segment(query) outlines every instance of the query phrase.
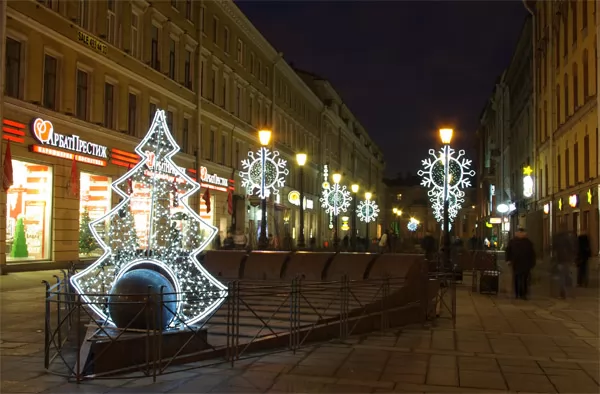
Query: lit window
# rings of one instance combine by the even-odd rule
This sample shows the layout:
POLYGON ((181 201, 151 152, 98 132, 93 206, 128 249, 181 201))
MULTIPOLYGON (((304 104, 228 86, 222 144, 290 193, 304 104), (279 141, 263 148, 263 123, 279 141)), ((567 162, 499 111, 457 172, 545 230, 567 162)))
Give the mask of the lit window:
POLYGON ((12 160, 14 183, 7 192, 6 252, 8 261, 39 260, 49 259, 51 243, 52 187, 52 167, 15 160, 12 160))
MULTIPOLYGON (((92 234, 89 224, 94 221, 106 215, 111 209, 111 177, 80 172, 80 188, 79 243, 79 257, 96 257, 102 255, 103 251, 92 234)), ((108 236, 109 221, 107 220, 103 223, 98 223, 94 228, 100 237, 105 242, 109 242, 108 236)))
POLYGON ((400 193, 396 195, 396 197, 397 201, 401 201, 402 199, 402 193, 401 195, 400 193))

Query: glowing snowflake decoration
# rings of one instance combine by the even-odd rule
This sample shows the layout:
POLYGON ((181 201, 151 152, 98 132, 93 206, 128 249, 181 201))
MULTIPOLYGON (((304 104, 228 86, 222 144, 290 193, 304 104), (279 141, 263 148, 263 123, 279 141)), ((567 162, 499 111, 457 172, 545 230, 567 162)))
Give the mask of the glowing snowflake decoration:
MULTIPOLYGON (((466 158, 464 150, 460 150, 457 156, 454 156, 456 152, 453 148, 448 147, 449 175, 449 192, 469 187, 471 186, 470 177, 475 176, 475 171, 470 168, 472 161, 466 158)), ((421 185, 431 189, 439 189, 443 190, 445 173, 444 170, 444 151, 440 150, 437 155, 435 150, 430 149, 428 153, 432 157, 422 160, 423 169, 418 171, 418 175, 422 177, 421 185)))
POLYGON ((267 148, 262 147, 256 152, 250 151, 247 159, 242 160, 242 166, 244 170, 239 172, 242 179, 242 187, 246 188, 249 194, 255 194, 262 199, 269 197, 271 193, 275 194, 279 194, 279 189, 284 187, 285 183, 285 178, 289 173, 287 167, 287 161, 279 157, 279 151, 272 151, 267 148), (264 186, 263 183, 263 165, 265 174, 264 179, 264 186))
POLYGON ((321 205, 325 210, 327 214, 338 216, 342 212, 346 212, 352 200, 349 190, 344 186, 335 183, 331 185, 326 181, 323 186, 322 196, 320 199, 321 205))
POLYGON ((409 224, 408 222, 407 227, 409 231, 413 232, 417 231, 418 227, 418 223, 414 221, 409 221, 409 224))
MULTIPOLYGON (((460 210, 464 201, 464 197, 465 193, 461 190, 457 190, 452 192, 449 192, 448 197, 449 198, 448 211, 449 221, 452 222, 457 217, 460 210)), ((444 203, 443 196, 443 192, 436 189, 433 189, 428 192, 432 206, 433 215, 437 222, 442 222, 443 220, 444 203)))
POLYGON ((357 210, 357 216, 359 220, 364 222, 369 223, 373 221, 377 218, 380 211, 379 207, 374 201, 370 200, 363 200, 358 203, 357 210))

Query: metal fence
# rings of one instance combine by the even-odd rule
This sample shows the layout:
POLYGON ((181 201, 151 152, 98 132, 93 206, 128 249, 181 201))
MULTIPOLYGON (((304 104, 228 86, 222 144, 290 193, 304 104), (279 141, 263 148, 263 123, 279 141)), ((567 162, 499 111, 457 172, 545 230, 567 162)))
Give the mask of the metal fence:
MULTIPOLYGON (((155 380, 161 375, 199 368, 209 365, 228 363, 232 366, 242 359, 283 351, 295 351, 316 341, 343 340, 354 334, 386 329, 401 324, 423 322, 429 317, 433 301, 427 290, 413 293, 401 290, 406 286, 405 278, 388 278, 352 281, 345 275, 340 281, 324 282, 310 282, 297 278, 289 282, 257 282, 238 280, 228 282, 228 291, 220 308, 202 322, 192 326, 181 323, 177 329, 162 331, 162 308, 171 308, 170 304, 149 296, 143 301, 130 301, 137 313, 125 327, 116 328, 98 319, 91 309, 93 304, 72 290, 69 279, 73 271, 64 272, 62 277, 57 276, 54 284, 46 282, 45 319, 45 368, 50 372, 78 382, 90 379, 128 377, 151 377, 155 380), (149 330, 130 329, 131 322, 143 316, 149 330), (128 361, 119 366, 124 357, 128 361)), ((110 294, 96 295, 93 299, 102 300, 97 306, 106 309, 110 294)), ((418 284, 428 289, 426 269, 418 284)), ((187 298, 203 296, 186 294, 187 298)))

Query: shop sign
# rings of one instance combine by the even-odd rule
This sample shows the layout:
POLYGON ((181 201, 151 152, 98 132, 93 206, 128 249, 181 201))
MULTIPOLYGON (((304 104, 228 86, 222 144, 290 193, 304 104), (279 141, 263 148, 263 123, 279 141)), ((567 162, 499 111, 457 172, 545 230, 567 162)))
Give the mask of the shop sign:
POLYGON ((490 217, 489 223, 492 224, 501 224, 502 222, 501 218, 496 217, 492 217, 491 219, 490 217))
POLYGON ((545 214, 549 214, 550 210, 550 205, 551 204, 548 203, 544 204, 543 209, 543 210, 545 214))
POLYGON ((592 191, 591 189, 588 189, 586 196, 587 196, 587 200, 588 204, 590 204, 591 205, 593 200, 593 196, 592 191))
POLYGON ((65 135, 55 132, 53 125, 50 121, 37 118, 31 123, 31 131, 34 137, 42 144, 47 145, 80 153, 103 158, 107 158, 107 147, 83 140, 78 135, 65 135))
POLYGON ((341 217, 342 221, 341 230, 346 231, 348 231, 350 228, 349 223, 348 225, 349 219, 350 218, 346 216, 342 216, 344 217, 341 217))
MULTIPOLYGON (((300 197, 300 193, 298 191, 292 190, 288 195, 288 201, 292 204, 296 206, 299 206, 300 197)), ((305 197, 304 198, 304 203, 303 205, 305 209, 314 209, 314 201, 305 197)))
POLYGON ((531 178, 532 169, 530 166, 526 166, 523 170, 524 177, 523 178, 523 193, 524 197, 529 198, 533 196, 533 189, 534 185, 532 177, 531 178))
POLYGON ((559 198, 558 203, 558 209, 562 211, 563 206, 563 202, 562 198, 559 198))
POLYGON ((228 187, 228 179, 226 178, 221 177, 216 174, 208 174, 208 170, 206 167, 202 166, 200 168, 200 180, 203 182, 215 185, 226 187, 228 187))
POLYGON ((570 195, 568 200, 569 206, 573 207, 571 208, 576 208, 578 205, 578 196, 575 194, 571 195, 570 195))
MULTIPOLYGON (((172 180, 181 175, 172 164, 165 160, 156 161, 155 153, 150 151, 146 151, 146 160, 145 164, 149 171, 145 171, 145 176, 154 176, 156 175, 162 179, 172 180)), ((180 172, 185 173, 185 168, 177 166, 180 172)))
POLYGON ((92 49, 105 55, 107 54, 107 45, 95 38, 79 30, 78 35, 78 41, 92 49))

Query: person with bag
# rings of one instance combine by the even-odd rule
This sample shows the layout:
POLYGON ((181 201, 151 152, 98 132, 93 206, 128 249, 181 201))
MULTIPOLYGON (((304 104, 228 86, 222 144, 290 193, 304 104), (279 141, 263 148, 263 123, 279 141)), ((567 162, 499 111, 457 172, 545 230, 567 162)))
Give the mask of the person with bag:
POLYGON ((506 249, 506 253, 505 257, 507 262, 512 266, 515 295, 515 298, 526 300, 528 296, 531 271, 536 263, 536 256, 533 244, 527 236, 527 234, 523 228, 519 228, 515 235, 510 241, 506 249))

